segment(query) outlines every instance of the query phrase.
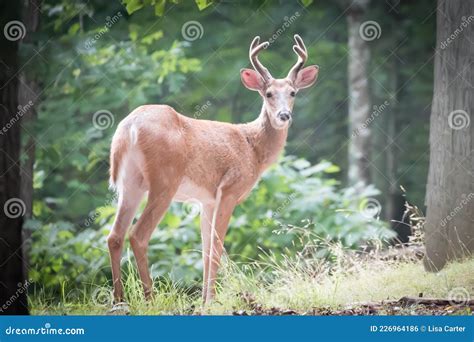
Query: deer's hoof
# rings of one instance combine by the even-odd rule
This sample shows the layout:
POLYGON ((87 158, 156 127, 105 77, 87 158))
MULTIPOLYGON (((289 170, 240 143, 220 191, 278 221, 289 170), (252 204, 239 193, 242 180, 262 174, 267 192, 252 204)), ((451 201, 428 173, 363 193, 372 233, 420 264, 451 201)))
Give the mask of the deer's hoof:
POLYGON ((125 302, 118 302, 120 303, 115 303, 112 308, 112 309, 107 312, 107 315, 128 315, 130 314, 130 310, 129 305, 125 302))

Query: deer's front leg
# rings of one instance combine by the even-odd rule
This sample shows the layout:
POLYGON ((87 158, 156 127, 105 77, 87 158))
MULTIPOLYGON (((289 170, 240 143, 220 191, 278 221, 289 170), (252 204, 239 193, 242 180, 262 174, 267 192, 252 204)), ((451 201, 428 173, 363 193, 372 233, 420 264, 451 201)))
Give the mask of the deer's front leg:
POLYGON ((228 195, 219 190, 211 224, 210 245, 208 266, 207 287, 205 302, 208 302, 214 298, 215 294, 215 282, 218 269, 224 246, 224 240, 232 213, 237 203, 234 196, 228 195))

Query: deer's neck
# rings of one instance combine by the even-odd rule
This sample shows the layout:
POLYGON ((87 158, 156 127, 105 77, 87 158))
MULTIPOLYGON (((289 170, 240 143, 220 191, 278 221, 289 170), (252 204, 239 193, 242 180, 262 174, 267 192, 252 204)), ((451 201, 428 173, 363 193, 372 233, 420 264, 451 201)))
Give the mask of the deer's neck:
POLYGON ((262 108, 260 115, 256 120, 245 125, 245 133, 247 137, 247 140, 254 152, 258 163, 259 172, 263 172, 269 166, 276 161, 284 147, 287 139, 288 132, 288 128, 278 130, 273 127, 264 108, 262 108))

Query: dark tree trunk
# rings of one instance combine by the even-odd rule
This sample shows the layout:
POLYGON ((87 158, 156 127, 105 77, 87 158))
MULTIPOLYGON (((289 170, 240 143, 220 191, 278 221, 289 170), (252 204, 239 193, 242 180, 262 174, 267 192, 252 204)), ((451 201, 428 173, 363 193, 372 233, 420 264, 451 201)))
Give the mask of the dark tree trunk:
POLYGON ((364 39, 360 32, 360 28, 367 8, 368 1, 353 1, 347 15, 348 31, 348 78, 349 100, 349 129, 350 139, 348 153, 349 162, 348 179, 349 183, 353 185, 360 182, 366 185, 371 183, 370 174, 370 153, 371 131, 367 123, 370 113, 370 98, 368 74, 368 67, 370 59, 370 52, 367 39, 364 39))
POLYGON ((395 138, 397 130, 397 124, 396 119, 398 112, 398 95, 397 91, 399 86, 398 77, 399 66, 395 57, 391 64, 391 69, 390 76, 392 80, 392 84, 391 88, 393 93, 390 102, 390 110, 387 114, 387 133, 389 141, 386 150, 386 175, 388 182, 388 190, 386 193, 386 210, 385 215, 388 220, 396 220, 402 217, 396 217, 399 211, 396 198, 399 193, 397 185, 397 156, 395 146, 392 142, 395 138))
MULTIPOLYGON (((386 149, 386 163, 385 167, 388 184, 385 193, 385 219, 389 221, 393 230, 397 233, 397 237, 396 242, 404 243, 409 241, 409 237, 411 233, 411 229, 408 223, 404 217, 405 207, 405 199, 400 189, 400 185, 398 182, 398 163, 399 157, 397 151, 397 143, 395 140, 400 130, 398 119, 401 115, 399 100, 401 96, 400 84, 404 84, 401 73, 402 67, 400 64, 400 58, 394 53, 390 62, 390 89, 391 92, 389 101, 390 105, 388 111, 384 115, 386 118, 387 135, 388 141, 386 149)), ((403 37, 399 29, 402 24, 402 18, 400 10, 400 4, 398 0, 391 0, 389 4, 392 9, 390 25, 390 37, 385 39, 391 39, 392 45, 397 47, 401 44, 403 37)))
POLYGON ((426 197, 427 213, 425 230, 426 250, 425 266, 428 270, 439 271, 450 259, 461 258, 471 254, 474 250, 474 125, 473 117, 474 109, 474 74, 472 62, 474 47, 472 40, 474 36, 474 1, 458 0, 439 0, 437 14, 437 53, 435 57, 434 90, 430 126, 430 163, 426 197), (472 22, 466 24, 467 19, 472 22))
MULTIPOLYGON (((29 220, 32 216, 34 167, 36 152, 36 145, 34 125, 37 119, 37 109, 39 105, 40 87, 35 75, 31 74, 26 74, 21 72, 18 94, 19 104, 25 108, 25 112, 21 119, 22 136, 27 136, 26 142, 23 144, 21 152, 22 158, 20 173, 21 181, 21 187, 20 194, 26 208, 24 218, 29 220)), ((41 0, 29 0, 24 10, 23 21, 28 33, 20 43, 34 45, 32 34, 38 31, 40 19, 41 0)), ((31 249, 31 232, 27 227, 23 227, 23 248, 25 275, 29 266, 29 253, 31 249)), ((39 51, 39 47, 35 46, 34 49, 39 51)))
MULTIPOLYGON (((38 96, 40 92, 40 88, 35 75, 26 75, 22 72, 20 76, 19 91, 19 104, 27 109, 21 119, 21 125, 23 129, 23 134, 28 136, 28 137, 22 149, 22 154, 23 158, 21 170, 21 197, 26 206, 25 218, 31 218, 33 201, 33 169, 35 161, 35 157, 36 145, 34 137, 34 126, 37 116, 37 109, 39 102, 38 96), (33 104, 30 106, 25 106, 28 104, 33 104)), ((28 35, 22 40, 22 44, 33 44, 31 34, 37 32, 39 27, 40 17, 41 0, 29 0, 27 5, 24 11, 23 20, 28 35)))
MULTIPOLYGON (((20 198, 20 177, 19 156, 21 143, 20 138, 20 116, 18 108, 18 41, 15 31, 10 31, 10 36, 2 33, 1 38, 0 59, 2 65, 0 71, 0 94, 1 100, 0 115, 0 204, 2 208, 0 215, 0 314, 28 314, 28 309, 26 291, 27 283, 25 277, 23 265, 22 240, 22 233, 23 215, 25 210, 24 205, 20 198)), ((20 20, 20 2, 0 1, 0 26, 3 30, 7 24, 14 20, 20 20)))

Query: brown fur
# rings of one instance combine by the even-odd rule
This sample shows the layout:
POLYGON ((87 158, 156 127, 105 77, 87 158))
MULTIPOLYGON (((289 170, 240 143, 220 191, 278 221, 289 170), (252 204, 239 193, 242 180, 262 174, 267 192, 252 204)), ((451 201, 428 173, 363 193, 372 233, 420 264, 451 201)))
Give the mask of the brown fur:
POLYGON ((171 107, 164 105, 146 105, 136 109, 121 122, 112 140, 110 170, 112 184, 116 184, 122 158, 131 145, 130 129, 133 125, 136 129, 138 151, 143 154, 144 181, 147 186, 152 182, 151 177, 160 173, 161 168, 171 168, 173 174, 188 178, 214 195, 224 176, 230 179, 227 186, 236 189, 238 199, 242 200, 244 195, 248 193, 266 167, 276 160, 285 143, 288 129, 277 130, 272 127, 264 112, 256 121, 250 123, 237 125, 219 122, 189 118, 178 113, 171 107))

